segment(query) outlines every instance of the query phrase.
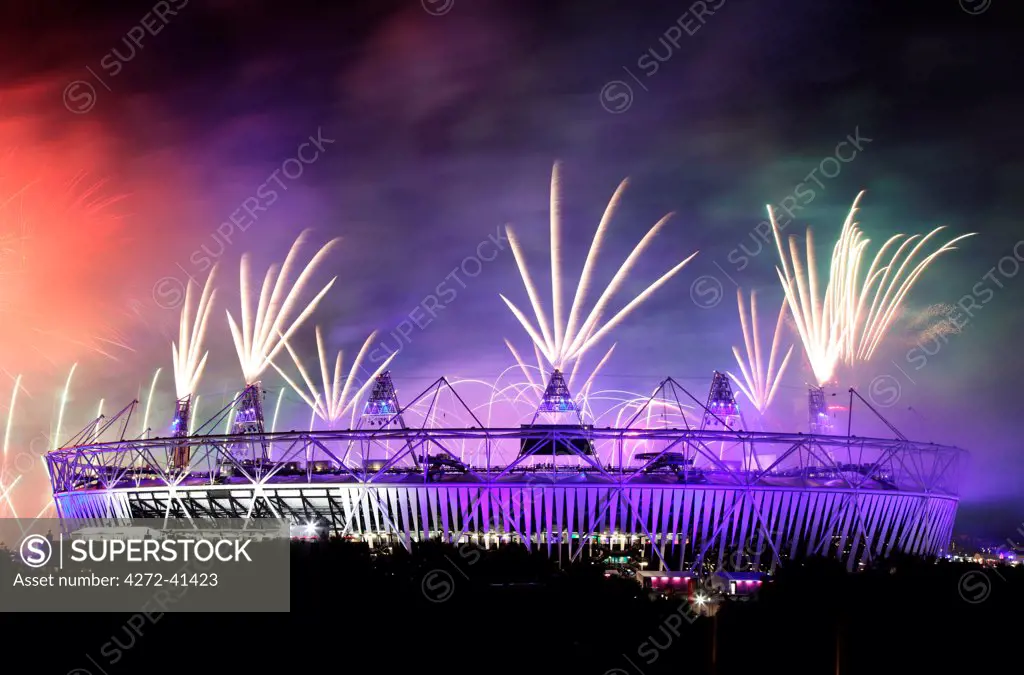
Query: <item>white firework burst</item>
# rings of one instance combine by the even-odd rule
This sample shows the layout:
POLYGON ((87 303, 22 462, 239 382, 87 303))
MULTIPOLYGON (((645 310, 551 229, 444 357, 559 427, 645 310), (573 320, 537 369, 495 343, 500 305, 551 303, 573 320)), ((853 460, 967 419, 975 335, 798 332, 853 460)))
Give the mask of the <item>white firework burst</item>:
POLYGON ((828 281, 822 295, 819 285, 811 231, 807 229, 804 264, 795 235, 789 238, 788 257, 771 205, 767 207, 781 263, 777 271, 800 338, 818 384, 822 385, 831 380, 840 361, 850 364, 869 360, 891 327, 908 293, 925 269, 941 254, 956 249, 955 244, 973 233, 955 237, 924 257, 919 256, 933 238, 945 228, 940 226, 923 236, 898 234, 888 239, 875 256, 865 273, 861 273, 869 241, 854 221, 863 190, 854 201, 832 253, 828 281), (894 252, 886 259, 886 252, 901 240, 894 252))
MULTIPOLYGON (((627 278, 639 258, 672 215, 668 214, 658 221, 641 240, 623 262, 609 284, 600 295, 589 313, 585 314, 584 306, 598 256, 610 221, 628 181, 622 181, 614 193, 598 226, 583 268, 567 318, 564 314, 560 235, 561 231, 559 166, 557 162, 552 170, 550 217, 550 243, 552 286, 552 316, 549 320, 530 275, 520 243, 511 226, 506 226, 506 232, 536 320, 535 326, 521 310, 504 295, 500 296, 529 335, 537 351, 551 368, 561 370, 581 357, 648 297, 686 265, 697 253, 691 255, 671 269, 634 298, 608 320, 603 322, 611 300, 627 278)), ((522 360, 513 348, 513 353, 522 367, 522 360)), ((602 365, 610 353, 610 349, 598 366, 602 365)))
POLYGON ((758 317, 756 292, 751 292, 750 303, 750 318, 747 317, 742 290, 737 289, 738 308, 743 334, 746 358, 742 357, 737 347, 732 348, 733 353, 739 367, 742 379, 728 373, 739 389, 752 403, 759 413, 763 414, 774 398, 794 347, 790 346, 780 363, 778 357, 780 339, 784 323, 786 308, 785 300, 780 308, 768 356, 767 369, 764 364, 758 317))
POLYGON ((205 283, 194 316, 192 311, 193 282, 189 282, 186 289, 185 299, 180 316, 178 342, 172 342, 172 354, 176 396, 181 399, 194 394, 208 358, 208 351, 203 351, 203 342, 215 292, 212 285, 216 267, 213 268, 205 283))
POLYGON ((240 267, 241 311, 241 325, 237 324, 229 310, 227 315, 236 351, 246 382, 251 384, 257 382, 268 365, 283 347, 286 341, 308 317, 337 279, 333 277, 301 311, 292 321, 299 297, 319 263, 339 239, 334 239, 321 247, 292 284, 289 278, 295 263, 295 259, 308 231, 304 231, 295 241, 280 269, 276 264, 268 268, 254 312, 249 276, 249 255, 243 255, 240 267))
POLYGON ((376 330, 367 338, 357 355, 349 372, 345 375, 343 365, 343 352, 339 350, 335 359, 332 378, 329 360, 320 328, 315 329, 322 383, 322 391, 318 389, 308 371, 303 365, 298 355, 287 341, 283 340, 285 346, 300 374, 305 387, 300 386, 272 361, 270 363, 311 409, 313 413, 334 429, 346 413, 351 409, 352 417, 350 425, 354 424, 355 404, 361 400, 378 375, 385 370, 397 353, 390 355, 365 381, 362 385, 358 385, 359 374, 367 352, 377 335, 376 330))

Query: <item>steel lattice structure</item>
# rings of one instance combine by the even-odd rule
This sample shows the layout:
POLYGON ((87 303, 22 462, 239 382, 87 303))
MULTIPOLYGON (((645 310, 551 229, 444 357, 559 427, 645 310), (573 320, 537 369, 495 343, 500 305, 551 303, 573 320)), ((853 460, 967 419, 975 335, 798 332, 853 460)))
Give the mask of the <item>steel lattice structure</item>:
POLYGON ((731 429, 647 429, 527 425, 517 428, 408 428, 385 425, 380 428, 328 431, 233 434, 80 443, 47 454, 55 502, 61 517, 94 518, 156 517, 235 518, 287 517, 297 523, 322 522, 338 535, 408 546, 428 538, 460 543, 467 537, 487 546, 513 541, 535 548, 568 547, 575 558, 589 545, 644 545, 656 563, 670 570, 695 566, 732 548, 769 552, 772 567, 799 553, 823 553, 841 556, 849 567, 895 551, 924 555, 941 554, 949 542, 958 502, 956 479, 963 449, 907 440, 742 431, 731 429), (190 463, 186 470, 175 463, 187 443, 190 463), (574 451, 582 445, 593 449, 592 454, 574 451))

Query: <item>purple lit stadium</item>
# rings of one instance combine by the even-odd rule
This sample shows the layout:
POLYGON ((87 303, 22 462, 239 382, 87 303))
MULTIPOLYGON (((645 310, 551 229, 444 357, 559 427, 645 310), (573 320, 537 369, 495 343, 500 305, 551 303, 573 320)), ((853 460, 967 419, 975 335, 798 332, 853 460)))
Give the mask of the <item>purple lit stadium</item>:
MULTIPOLYGON (((388 366, 396 354, 363 369, 375 333, 368 338, 346 374, 340 352, 332 368, 320 329, 316 330, 321 389, 288 341, 335 282, 328 283, 302 310, 297 300, 330 244, 321 248, 292 283, 298 241, 281 267, 271 266, 255 303, 246 258, 242 261, 240 321, 228 320, 246 385, 227 405, 196 428, 195 389, 208 355, 201 347, 212 304, 212 273, 195 307, 191 283, 182 309, 180 334, 172 349, 178 400, 170 435, 126 437, 135 401, 110 419, 99 417, 47 458, 56 508, 64 518, 286 518, 297 527, 385 547, 405 546, 431 539, 489 547, 516 543, 575 559, 589 548, 640 550, 651 565, 667 570, 696 569, 738 550, 756 557, 768 572, 794 556, 829 555, 841 558, 849 570, 896 551, 923 556, 941 554, 949 544, 958 502, 956 478, 963 450, 908 440, 852 388, 849 401, 887 424, 893 438, 836 435, 824 392, 839 365, 868 359, 898 314, 898 304, 925 266, 953 242, 917 262, 918 248, 898 250, 887 266, 907 274, 830 277, 823 300, 807 296, 818 288, 810 246, 803 266, 791 241, 789 262, 776 229, 785 297, 770 349, 761 350, 755 297, 751 297, 749 321, 741 293, 739 307, 747 359, 734 349, 742 378, 714 370, 707 395, 697 397, 669 376, 649 396, 593 389, 614 344, 587 376, 577 367, 593 345, 693 257, 686 258, 609 318, 608 302, 665 219, 660 220, 639 243, 589 312, 582 309, 601 239, 619 195, 617 190, 599 227, 566 319, 562 301, 556 167, 552 177, 552 317, 543 311, 514 232, 507 233, 536 321, 501 296, 531 339, 538 366, 528 365, 510 341, 505 341, 515 361, 494 383, 442 378, 401 404, 388 366), (783 358, 778 344, 789 312, 816 380, 808 389, 808 433, 755 431, 741 412, 737 392, 762 416, 774 397, 793 348, 783 358), (280 394, 269 426, 263 376, 271 365, 313 413, 309 431, 277 431, 280 394), (282 352, 295 363, 285 369, 282 352)), ((864 249, 851 213, 834 254, 832 269, 857 269, 864 249)))
MULTIPOLYGON (((735 431, 735 417, 706 405, 705 424, 686 428, 658 428, 640 424, 647 409, 641 406, 628 424, 616 428, 566 424, 489 428, 480 423, 455 429, 431 426, 436 410, 410 418, 419 404, 458 392, 442 379, 406 407, 398 407, 388 372, 379 377, 356 430, 269 433, 255 432, 81 444, 48 455, 55 500, 62 517, 93 518, 238 518, 285 517, 298 524, 323 523, 334 533, 378 544, 405 544, 435 537, 450 542, 469 540, 489 547, 515 541, 551 552, 552 546, 565 541, 576 554, 594 543, 622 547, 639 544, 666 570, 697 566, 711 550, 720 557, 730 547, 767 553, 773 567, 798 552, 842 555, 848 567, 897 551, 925 555, 940 554, 949 542, 958 500, 953 479, 962 450, 900 439, 890 440, 814 434, 735 431)), ((666 402, 685 392, 668 379, 648 402, 666 402)), ((545 413, 557 410, 560 403, 548 396, 545 413)))

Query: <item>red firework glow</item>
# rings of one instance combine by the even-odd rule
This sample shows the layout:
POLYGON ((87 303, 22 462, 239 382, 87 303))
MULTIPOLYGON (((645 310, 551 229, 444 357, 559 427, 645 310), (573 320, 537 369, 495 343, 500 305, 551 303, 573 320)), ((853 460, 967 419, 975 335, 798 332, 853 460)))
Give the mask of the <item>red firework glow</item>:
POLYGON ((54 99, 53 83, 39 78, 0 90, 0 290, 0 410, 6 420, 0 468, 0 516, 34 517, 50 504, 42 455, 80 422, 77 413, 55 425, 69 399, 64 386, 75 362, 125 358, 130 353, 120 331, 128 329, 116 307, 124 300, 125 271, 137 257, 126 253, 126 204, 120 202, 124 191, 112 187, 116 180, 104 180, 115 166, 112 140, 98 119, 68 124, 52 118, 62 111, 47 104, 54 99))
POLYGON ((105 314, 96 299, 103 298, 107 275, 102 265, 123 225, 114 208, 119 197, 112 197, 102 181, 91 180, 82 172, 69 174, 49 168, 25 151, 10 150, 0 156, 0 314, 0 365, 7 373, 32 371, 45 364, 62 367, 83 350, 114 357, 126 348, 115 329, 105 324, 105 314))

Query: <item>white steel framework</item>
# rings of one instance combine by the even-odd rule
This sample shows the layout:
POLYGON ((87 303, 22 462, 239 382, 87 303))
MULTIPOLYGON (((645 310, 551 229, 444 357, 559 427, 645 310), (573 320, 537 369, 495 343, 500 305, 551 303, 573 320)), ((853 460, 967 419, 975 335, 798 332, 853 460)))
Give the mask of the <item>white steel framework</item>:
POLYGON ((957 506, 956 475, 964 450, 909 440, 741 431, 732 429, 634 429, 639 413, 622 428, 527 425, 516 428, 437 428, 385 425, 381 428, 120 440, 101 444, 90 437, 46 455, 55 501, 61 517, 90 518, 160 517, 217 518, 287 517, 297 523, 323 522, 337 535, 408 546, 428 538, 456 542, 469 538, 488 546, 517 541, 531 548, 569 550, 574 558, 588 546, 641 546, 654 564, 667 569, 694 567, 733 548, 763 552, 771 568, 796 555, 827 554, 841 557, 849 567, 895 551, 921 555, 941 554, 949 542, 957 506), (189 468, 178 466, 184 443, 188 445, 189 468), (264 447, 274 447, 274 461, 265 458, 264 447))

